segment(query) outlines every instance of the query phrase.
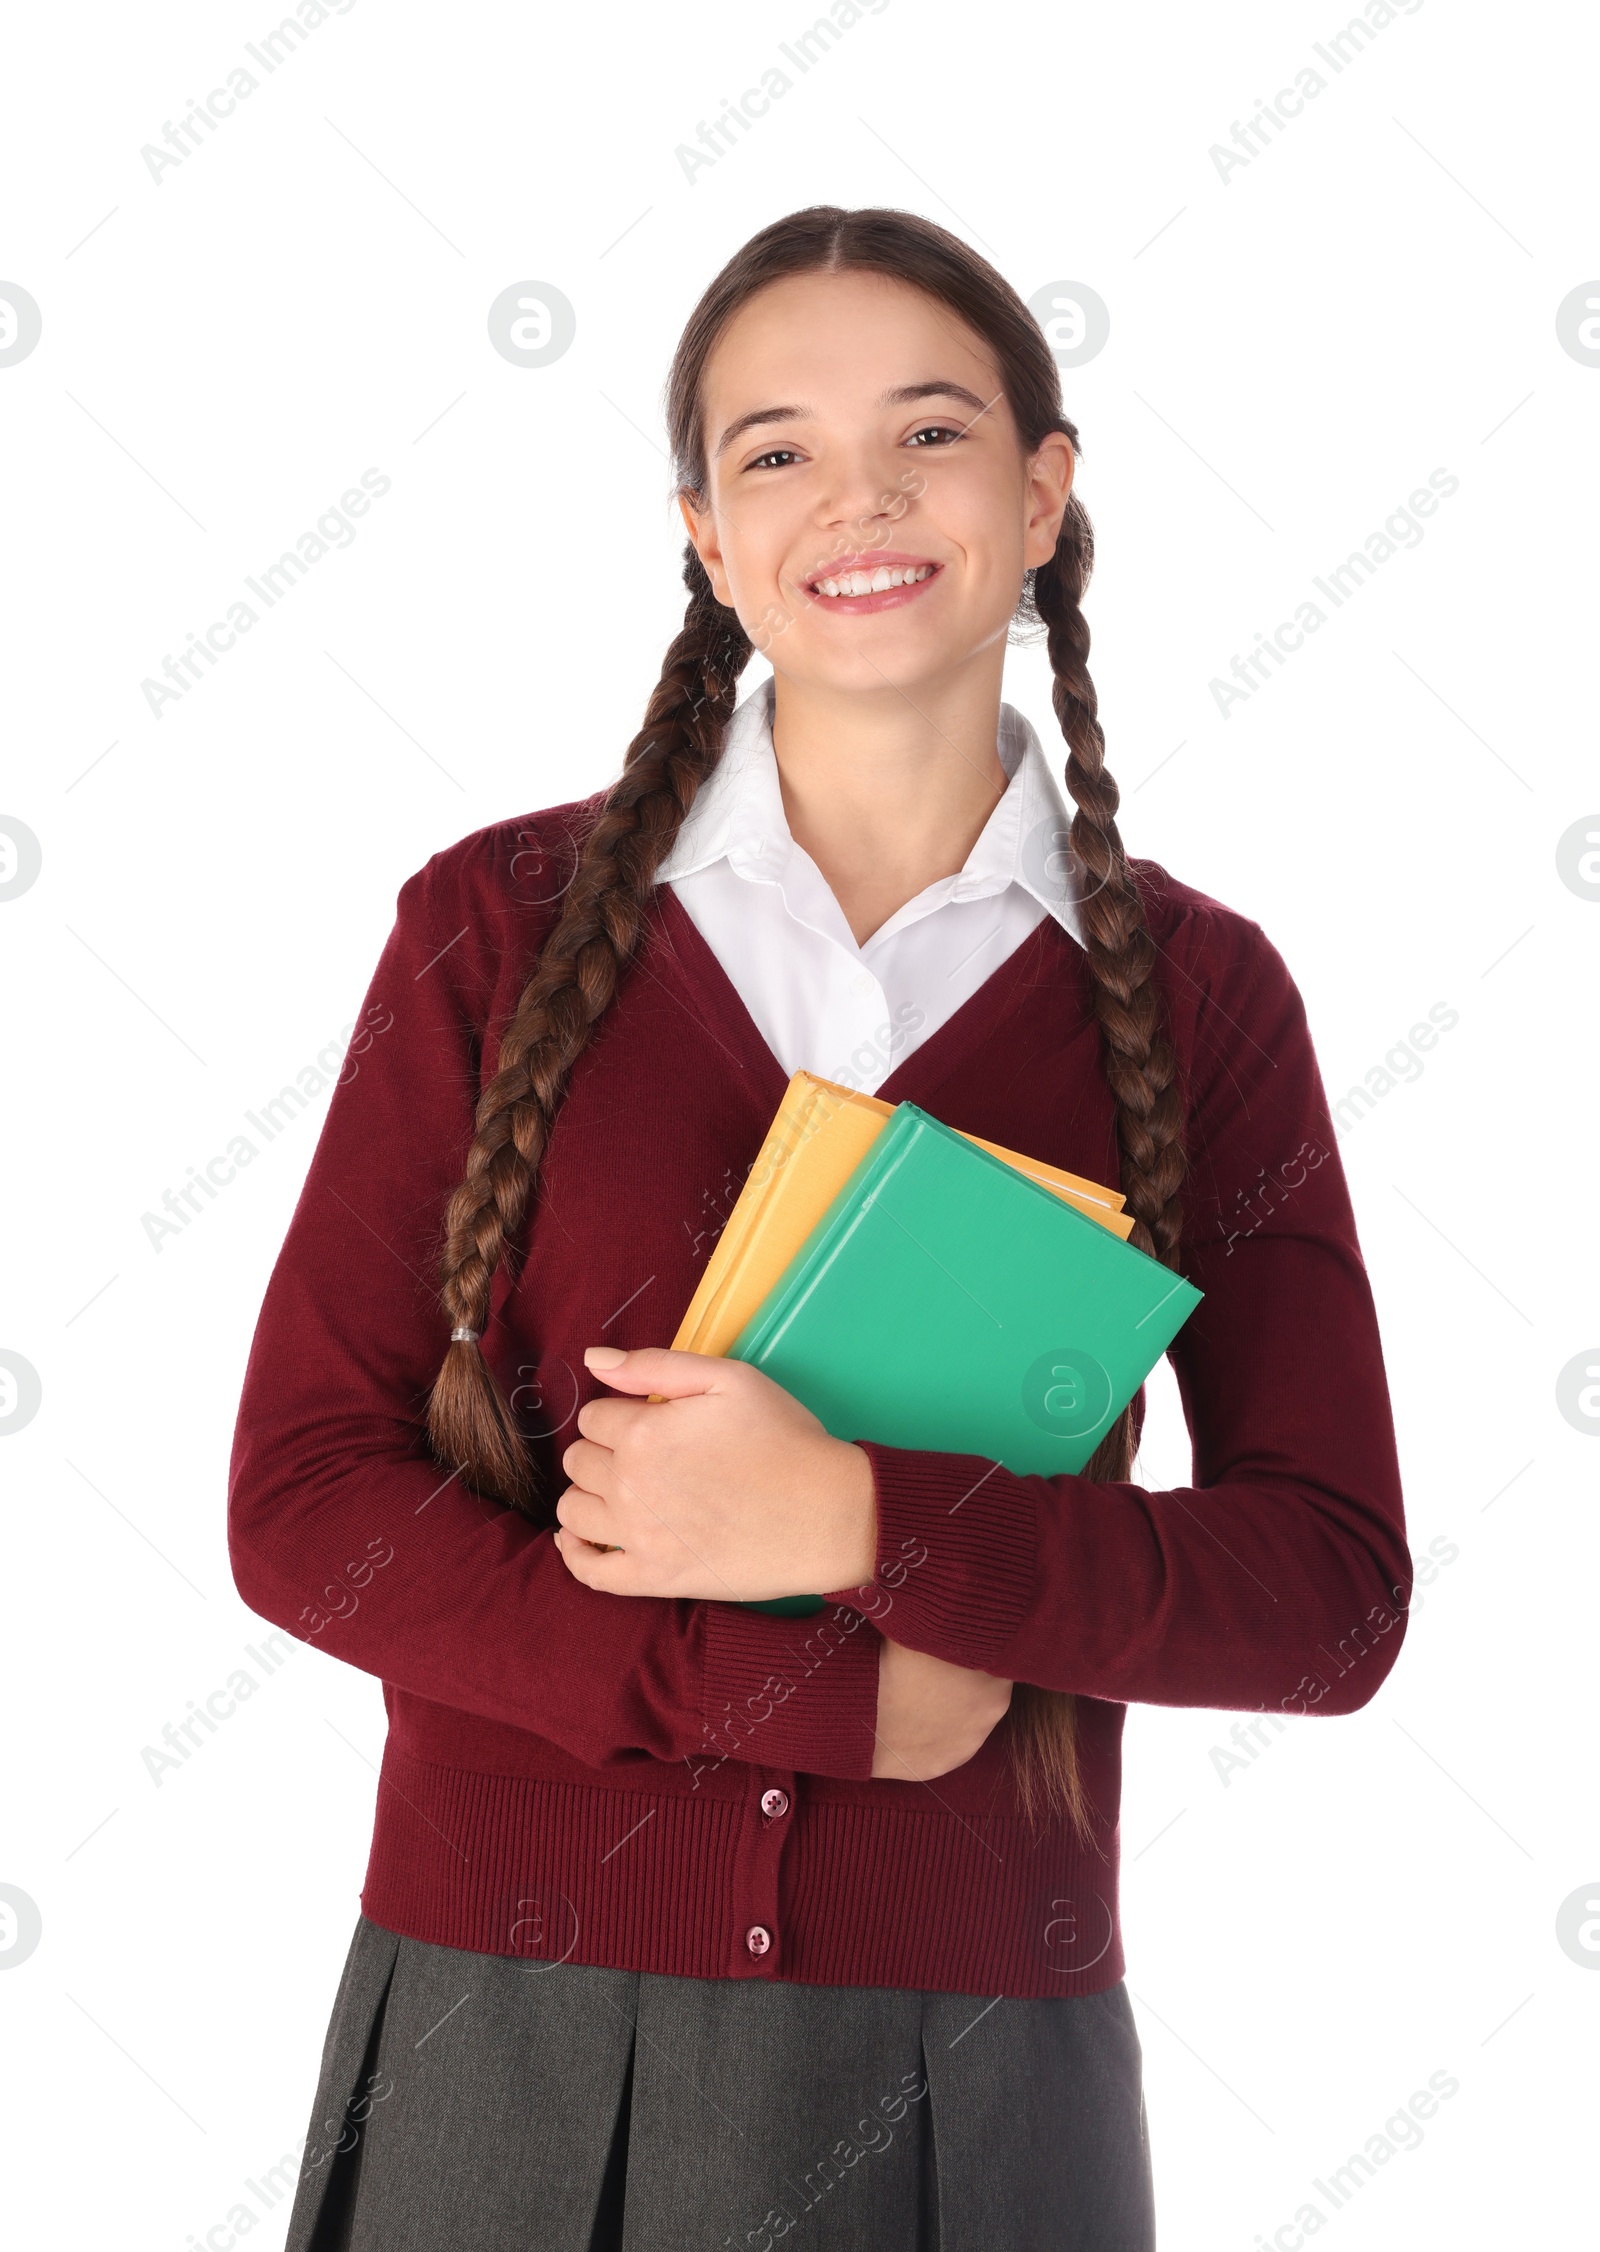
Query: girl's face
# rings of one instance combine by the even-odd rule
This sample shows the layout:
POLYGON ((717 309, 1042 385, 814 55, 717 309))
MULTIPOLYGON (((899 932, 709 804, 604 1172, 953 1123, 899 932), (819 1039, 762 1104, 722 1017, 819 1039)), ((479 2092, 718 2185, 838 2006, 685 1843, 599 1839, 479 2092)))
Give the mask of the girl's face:
POLYGON ((680 504, 715 591, 781 676, 828 691, 908 690, 949 680, 978 658, 998 668, 1026 568, 1048 561, 1056 543, 1072 479, 1073 451, 1064 433, 1049 433, 1034 456, 1025 455, 988 346, 949 310, 914 287, 873 273, 804 274, 767 285, 731 320, 707 363, 702 390, 709 492, 680 504))

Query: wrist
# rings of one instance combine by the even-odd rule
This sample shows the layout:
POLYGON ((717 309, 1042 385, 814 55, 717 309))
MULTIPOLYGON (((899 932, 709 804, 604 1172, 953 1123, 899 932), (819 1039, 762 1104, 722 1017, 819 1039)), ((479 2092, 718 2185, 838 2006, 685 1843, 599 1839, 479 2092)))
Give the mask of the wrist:
POLYGON ((870 1459, 858 1444, 831 1439, 830 1489, 835 1505, 829 1512, 835 1533, 828 1546, 828 1574, 824 1576, 824 1587, 863 1587, 874 1579, 877 1560, 877 1518, 875 1480, 870 1459))

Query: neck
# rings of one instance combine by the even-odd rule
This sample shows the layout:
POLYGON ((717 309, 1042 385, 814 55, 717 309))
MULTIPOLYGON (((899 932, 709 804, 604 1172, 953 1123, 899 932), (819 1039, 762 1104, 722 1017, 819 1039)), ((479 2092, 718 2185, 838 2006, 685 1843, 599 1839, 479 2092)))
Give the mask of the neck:
POLYGON ((823 873, 860 945, 926 886, 961 869, 1008 784, 997 751, 1004 641, 950 680, 905 690, 839 691, 775 675, 773 739, 789 831, 823 873))

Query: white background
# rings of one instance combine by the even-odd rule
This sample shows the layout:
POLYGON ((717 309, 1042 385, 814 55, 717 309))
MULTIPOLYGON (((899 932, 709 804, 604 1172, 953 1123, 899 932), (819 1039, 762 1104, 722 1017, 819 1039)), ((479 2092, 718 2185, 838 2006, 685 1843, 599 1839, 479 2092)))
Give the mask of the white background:
MULTIPOLYGON (((7 688, 0 811, 39 837, 43 872, 0 909, 9 1116, 0 1345, 39 1372, 42 1407, 1 1449, 9 1719, 0 1879, 38 1904, 43 1941, 0 1980, 10 2235, 129 2252, 242 2242, 243 2185, 300 2145, 364 1866, 384 1724, 378 1681, 303 1647, 159 1787, 141 1756, 263 1633, 232 1588, 224 1541, 225 1467, 249 1334, 320 1123, 305 1115, 158 1252, 140 1222, 354 1017, 407 875, 468 830, 599 787, 616 771, 682 607, 658 402, 672 343, 700 287, 756 226, 809 201, 901 204, 955 227, 1023 290, 1080 280, 1110 306, 1110 342, 1066 380, 1098 542, 1093 663, 1129 848, 1261 921, 1301 984, 1331 1094, 1359 1083, 1436 1003, 1460 1020, 1341 1140, 1388 1351, 1414 1550, 1449 1547, 1382 1694, 1350 1718, 1299 1721, 1223 1780, 1229 1714, 1136 1707, 1126 1730, 1123 1918, 1142 2040, 1164 2252, 1296 2243, 1294 2210, 1436 2070, 1460 2081, 1424 2132, 1325 2222, 1342 2248, 1577 2242, 1600 1978, 1556 1942, 1560 1904, 1599 1882, 1591 1640, 1599 1436, 1557 1413, 1558 1372, 1600 1346, 1594 1189, 1596 897, 1559 879, 1557 839, 1599 807, 1590 629, 1599 373, 1557 343, 1556 305, 1598 274, 1593 22, 1575 8, 1414 5, 1225 181, 1208 153, 1348 20, 1335 4, 972 8, 888 0, 692 183, 673 153, 813 20, 799 0, 608 12, 358 3, 331 17, 158 186, 140 154, 274 27, 269 6, 15 13, 6 37, 0 274, 43 308, 39 347, 0 374, 7 688), (393 488, 283 602, 159 719, 140 689, 371 466, 393 488), (1259 693, 1221 713, 1209 686, 1439 467, 1460 489, 1259 693), (490 349, 487 306, 519 280, 554 283, 577 308, 573 348, 536 371, 490 349)), ((1183 1434, 1158 1388, 1143 1473, 1155 1484, 1187 1477, 1183 1434)), ((1042 653, 1014 655, 1006 692, 1054 740, 1042 653)), ((247 2237, 281 2244, 287 2197, 247 2237)))

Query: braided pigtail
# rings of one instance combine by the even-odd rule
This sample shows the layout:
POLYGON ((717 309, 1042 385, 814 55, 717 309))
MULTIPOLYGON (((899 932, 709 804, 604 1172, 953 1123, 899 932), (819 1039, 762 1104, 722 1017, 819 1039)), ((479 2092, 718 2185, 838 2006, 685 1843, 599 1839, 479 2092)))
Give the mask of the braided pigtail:
MULTIPOLYGON (((1093 527, 1075 494, 1070 500, 1054 555, 1034 573, 1026 608, 1047 627, 1054 707, 1068 747, 1066 781, 1077 809, 1069 833, 1105 1073, 1114 1098, 1122 1190, 1134 1225, 1129 1241, 1166 1264, 1175 1266, 1181 1237, 1180 1190, 1185 1171, 1183 1102, 1154 972, 1156 948, 1146 926, 1144 907, 1116 825, 1119 788, 1106 768, 1096 693, 1086 665, 1091 636, 1079 604, 1093 567, 1093 527)), ((1009 1721, 1020 1797, 1029 1815, 1041 1803, 1061 1809, 1086 1839, 1090 1824, 1076 1757, 1076 1700, 1069 1695, 1018 1684, 1009 1721)), ((1111 1428, 1082 1474, 1090 1478, 1121 1482, 1131 1478, 1136 1439, 1131 1405, 1111 1428)))
POLYGON ((433 1451, 476 1489, 534 1515, 538 1500, 531 1454, 477 1340, 488 1324, 491 1284, 507 1239, 520 1228, 570 1073, 614 995, 639 938, 656 873, 701 785, 717 763, 751 644, 733 612, 719 605, 692 545, 685 552, 684 580, 691 593, 682 629, 670 646, 643 725, 579 850, 559 918, 541 948, 500 1046, 495 1075, 479 1098, 465 1175, 446 1208, 440 1298, 452 1327, 476 1334, 451 1340, 429 1398, 427 1428, 433 1451))
POLYGON ((1101 1028, 1104 1065, 1115 1103, 1123 1191, 1135 1224, 1131 1242, 1167 1265, 1175 1264, 1183 1224, 1179 1194, 1185 1171, 1182 1100, 1154 973, 1156 950, 1116 823, 1120 792, 1106 765, 1095 690, 1087 668, 1090 633, 1079 605, 1093 562, 1093 535, 1086 513, 1073 497, 1052 559, 1034 575, 1033 601, 1048 630, 1054 706, 1069 751, 1065 778, 1077 808, 1070 830, 1070 851, 1080 875, 1080 911, 1093 982, 1093 1005, 1101 1028))

